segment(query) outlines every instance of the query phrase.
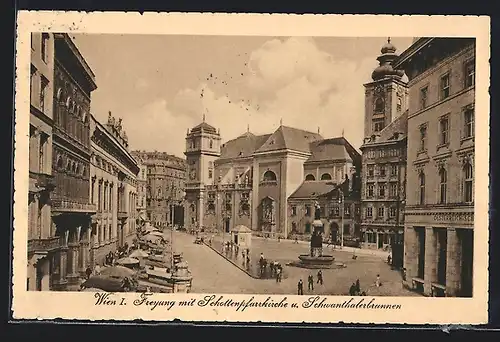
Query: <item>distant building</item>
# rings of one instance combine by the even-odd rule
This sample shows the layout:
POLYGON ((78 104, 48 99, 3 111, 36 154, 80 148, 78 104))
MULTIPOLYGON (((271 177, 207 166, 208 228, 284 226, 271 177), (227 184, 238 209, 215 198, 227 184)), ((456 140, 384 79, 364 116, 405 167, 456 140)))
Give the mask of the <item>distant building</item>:
POLYGON ((146 205, 147 201, 147 165, 145 165, 142 159, 138 155, 133 155, 139 167, 139 173, 137 176, 137 196, 136 201, 137 219, 137 223, 141 224, 147 221, 147 213, 146 209, 147 209, 146 205))
POLYGON ((28 261, 27 290, 48 291, 52 285, 51 272, 52 262, 59 244, 59 240, 52 228, 50 194, 54 188, 54 178, 52 174, 52 128, 53 124, 54 60, 54 38, 52 34, 46 33, 31 33, 31 67, 30 90, 30 120, 29 143, 29 181, 28 204, 28 261))
POLYGON ((402 266, 404 219, 404 203, 405 197, 404 190, 406 177, 407 124, 408 116, 407 107, 409 94, 407 83, 404 79, 404 71, 392 67, 397 58, 396 49, 389 41, 381 48, 381 54, 378 58, 380 65, 373 71, 372 76, 373 81, 365 84, 365 139, 361 147, 363 164, 362 201, 362 244, 363 248, 382 249, 392 248, 394 260, 398 266, 402 266))
POLYGON ((122 127, 121 119, 117 120, 109 114, 107 122, 104 126, 91 115, 91 158, 90 177, 91 181, 90 188, 90 200, 96 207, 96 214, 93 218, 90 251, 91 265, 98 263, 102 265, 106 254, 115 250, 126 242, 130 243, 136 231, 136 215, 137 183, 136 178, 139 172, 139 167, 128 151, 128 138, 122 127))
POLYGON ((277 130, 270 134, 254 135, 249 130, 240 136, 221 145, 220 132, 205 122, 188 131, 186 139, 186 153, 189 178, 186 185, 186 217, 188 226, 193 229, 203 228, 219 230, 229 234, 231 229, 239 225, 250 227, 255 234, 266 236, 287 238, 292 228, 287 200, 302 183, 316 177, 333 182, 342 182, 354 167, 352 156, 345 150, 352 148, 343 138, 324 140, 320 134, 281 125, 277 130), (336 153, 330 158, 325 150, 336 153))
POLYGON ((51 290, 77 289, 90 261, 88 250, 91 233, 91 217, 96 211, 95 205, 90 202, 90 156, 91 152, 90 141, 90 100, 91 92, 96 89, 95 76, 69 35, 60 33, 54 33, 54 70, 53 85, 54 89, 53 106, 54 119, 52 149, 52 172, 55 178, 56 187, 51 196, 53 226, 51 236, 59 236, 59 246, 52 259, 51 268, 52 275, 51 290))
POLYGON ((407 270, 407 284, 428 295, 471 297, 473 288, 474 192, 474 164, 475 70, 475 40, 471 38, 419 38, 399 58, 396 67, 405 71, 409 78, 408 153, 405 218, 405 251, 404 266, 407 270))
POLYGON ((182 204, 184 187, 186 178, 186 167, 185 160, 179 157, 164 152, 152 151, 133 151, 132 154, 136 159, 140 159, 147 170, 146 201, 146 219, 156 226, 166 226, 172 223, 172 215, 176 224, 180 226, 184 226, 184 213, 182 204), (171 208, 174 208, 174 213, 171 208))

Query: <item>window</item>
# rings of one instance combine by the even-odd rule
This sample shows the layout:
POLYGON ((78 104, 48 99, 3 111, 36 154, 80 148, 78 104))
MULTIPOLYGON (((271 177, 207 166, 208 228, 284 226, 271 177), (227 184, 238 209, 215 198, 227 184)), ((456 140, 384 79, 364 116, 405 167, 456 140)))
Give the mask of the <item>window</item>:
POLYGON ((440 186, 439 197, 439 203, 443 204, 446 203, 447 183, 447 173, 445 169, 443 168, 442 167, 439 171, 440 186))
POLYGON ((384 111, 384 100, 382 98, 378 97, 375 101, 375 107, 374 109, 375 113, 383 113, 384 111))
POLYGON ((209 143, 209 148, 212 149, 213 147, 213 142, 211 139, 209 143))
POLYGON ((372 184, 368 184, 367 187, 367 197, 373 197, 374 193, 374 185, 372 184))
POLYGON ((296 216, 297 212, 297 210, 296 206, 292 206, 291 209, 291 216, 296 216))
POLYGON ((474 136, 474 107, 472 106, 468 106, 464 111, 464 138, 469 138, 474 136))
POLYGON ((396 183, 392 183, 391 185, 390 183, 390 197, 395 198, 393 197, 397 197, 397 185, 396 183))
POLYGON ((45 105, 46 91, 48 84, 48 80, 44 77, 42 75, 41 79, 40 90, 39 99, 39 103, 40 109, 43 113, 45 110, 45 105))
POLYGON ((420 101, 421 109, 423 109, 427 107, 428 97, 428 87, 426 86, 420 89, 420 101))
POLYGON ((41 56, 43 61, 47 63, 48 57, 48 47, 47 42, 48 44, 49 34, 47 33, 42 33, 41 50, 41 56))
POLYGON ((208 178, 211 179, 213 178, 213 172, 214 171, 210 170, 208 172, 208 178))
POLYGON ((335 208, 334 206, 333 212, 333 216, 336 217, 340 216, 340 210, 338 206, 336 206, 335 208))
POLYGON ((35 66, 33 65, 31 65, 31 71, 30 76, 31 74, 30 81, 30 100, 31 104, 33 104, 32 95, 33 94, 35 90, 36 78, 36 72, 37 70, 35 66))
POLYGON ((384 216, 384 209, 386 208, 382 207, 379 207, 377 210, 377 218, 381 218, 381 220, 384 216))
POLYGON ((368 165, 368 177, 373 177, 374 175, 374 165, 368 165))
POLYGON ((270 181, 275 181, 277 180, 276 175, 275 173, 269 170, 265 172, 263 176, 263 179, 265 182, 270 181))
POLYGON ((389 211, 389 215, 392 219, 393 218, 396 216, 396 208, 394 207, 390 207, 389 211))
POLYGON ((442 117, 439 120, 439 144, 442 145, 447 144, 449 140, 449 116, 447 115, 442 117))
POLYGON ((402 98, 400 97, 398 97, 397 100, 396 108, 397 112, 400 112, 402 109, 402 98))
POLYGON ((381 177, 385 177, 386 175, 386 169, 385 165, 380 165, 379 168, 379 174, 381 177))
POLYGON ((372 209, 374 208, 370 207, 367 207, 366 210, 366 217, 371 218, 373 215, 373 211, 372 209))
POLYGON ((380 184, 379 187, 379 197, 385 197, 386 191, 386 185, 384 184, 380 184))
POLYGON ((398 165, 396 164, 392 164, 391 167, 391 172, 390 170, 391 176, 395 176, 397 175, 398 165))
POLYGON ((421 125, 419 129, 420 133, 420 150, 418 151, 425 151, 426 149, 427 128, 427 126, 425 125, 421 125))
POLYGON ((425 175, 422 171, 419 175, 419 204, 421 205, 425 204, 425 175))
POLYGON ((472 61, 468 61, 465 65, 465 88, 467 88, 475 85, 475 60, 470 60, 472 61))
POLYGON ((348 224, 344 224, 343 233, 345 235, 349 235, 350 233, 350 225, 348 224))
POLYGON ((310 174, 308 174, 305 178, 306 181, 315 181, 315 179, 314 175, 310 174))
POLYGON ((472 166, 468 161, 464 167, 464 201, 468 203, 474 202, 473 201, 473 170, 472 166))
POLYGON ((39 153, 39 172, 41 173, 45 173, 44 171, 45 153, 46 141, 47 143, 48 136, 42 133, 43 134, 40 134, 39 153))
POLYGON ((332 178, 330 174, 329 173, 325 173, 321 176, 321 180, 331 180, 332 178))
POLYGON ((310 205, 306 205, 305 208, 305 216, 311 216, 311 207, 310 205))
POLYGON ((450 78, 449 74, 445 74, 447 75, 443 75, 440 80, 440 94, 441 100, 448 98, 450 95, 450 78))
POLYGON ((346 205, 344 208, 344 216, 345 216, 349 217, 351 214, 351 209, 349 205, 346 205))
POLYGON ((382 121, 377 121, 375 122, 374 123, 374 132, 380 132, 384 127, 384 122, 382 121))

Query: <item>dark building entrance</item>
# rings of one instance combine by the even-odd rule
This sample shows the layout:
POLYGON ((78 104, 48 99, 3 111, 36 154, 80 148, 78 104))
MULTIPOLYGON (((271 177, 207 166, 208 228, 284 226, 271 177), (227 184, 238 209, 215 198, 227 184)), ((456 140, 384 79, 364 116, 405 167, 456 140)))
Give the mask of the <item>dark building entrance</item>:
POLYGON ((473 229, 457 229, 457 232, 460 243, 461 257, 461 291, 460 295, 464 297, 472 297, 473 285, 473 229))
POLYGON ((228 233, 230 232, 230 219, 228 218, 226 219, 225 220, 225 232, 228 233))

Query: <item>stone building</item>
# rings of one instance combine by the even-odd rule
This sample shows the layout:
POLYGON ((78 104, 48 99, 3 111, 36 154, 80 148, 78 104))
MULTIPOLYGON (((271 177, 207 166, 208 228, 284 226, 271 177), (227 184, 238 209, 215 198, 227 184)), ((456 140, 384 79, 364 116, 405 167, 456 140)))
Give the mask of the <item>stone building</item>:
POLYGON ((405 71, 409 78, 408 153, 404 240, 405 246, 404 266, 406 267, 408 284, 427 295, 472 297, 473 280, 474 182, 474 133, 475 73, 475 40, 471 38, 419 38, 399 57, 396 67, 405 71))
POLYGON ((96 89, 95 76, 72 40, 67 34, 53 33, 54 41, 53 112, 54 120, 52 142, 52 172, 55 179, 55 188, 51 195, 53 225, 50 236, 59 236, 59 245, 51 261, 51 290, 77 289, 89 261, 88 251, 91 231, 91 217, 96 211, 95 205, 90 202, 90 156, 91 152, 90 141, 90 110, 91 92, 96 89))
POLYGON ((152 151, 133 151, 132 154, 136 159, 140 159, 147 170, 146 176, 147 180, 146 189, 146 208, 147 220, 159 227, 163 227, 172 223, 172 205, 174 209, 174 213, 173 217, 176 225, 184 226, 184 212, 183 207, 180 203, 183 198, 183 193, 186 177, 186 171, 185 160, 176 156, 164 152, 152 151))
POLYGON ((318 202, 321 208, 321 219, 324 225, 324 236, 330 238, 334 241, 340 241, 341 235, 346 239, 360 237, 360 186, 361 156, 349 143, 344 137, 321 140, 316 143, 311 144, 311 155, 304 165, 304 171, 305 177, 303 183, 292 194, 288 199, 288 233, 300 236, 309 236, 312 231, 312 223, 314 219, 314 202, 318 202), (342 207, 345 213, 342 217, 342 207), (343 232, 339 231, 342 226, 343 232), (337 190, 341 189, 342 193, 337 190))
POLYGON ((361 147, 363 167, 362 197, 362 244, 363 248, 382 249, 392 248, 393 258, 400 267, 402 262, 404 219, 404 190, 406 175, 407 126, 408 114, 407 110, 408 96, 408 87, 403 70, 393 68, 393 63, 397 59, 396 48, 389 41, 381 48, 381 54, 378 58, 380 65, 372 72, 372 82, 364 84, 365 90, 365 138, 361 147))
POLYGON ((97 263, 102 264, 107 253, 115 250, 126 242, 130 243, 136 231, 136 220, 137 214, 136 209, 137 189, 136 178, 139 172, 139 168, 135 160, 128 151, 128 138, 122 127, 122 119, 117 120, 109 113, 106 125, 100 124, 91 114, 91 155, 90 178, 90 202, 96 206, 96 213, 93 217, 90 250, 90 263, 93 267, 97 263))
POLYGON ((59 239, 52 230, 50 195, 55 186, 52 174, 52 153, 53 97, 54 87, 53 83, 54 71, 54 38, 52 34, 46 33, 31 33, 31 68, 30 91, 30 121, 29 154, 29 182, 28 205, 28 259, 27 290, 49 291, 51 284, 51 260, 59 244, 59 239))
POLYGON ((193 229, 201 228, 214 229, 229 234, 231 229, 239 225, 250 227, 255 234, 276 237, 288 238, 289 231, 287 198, 305 181, 305 172, 310 172, 317 177, 327 173, 333 182, 337 176, 341 179, 352 168, 352 162, 338 163, 332 160, 315 160, 328 142, 320 134, 280 125, 278 129, 270 134, 254 135, 249 130, 240 136, 221 145, 220 132, 204 121, 189 131, 186 138, 186 154, 189 178, 186 184, 186 195, 185 212, 187 225, 193 229))
POLYGON ((137 224, 141 224, 147 221, 146 202, 147 204, 147 167, 142 160, 137 154, 133 153, 133 155, 139 167, 139 172, 137 176, 137 196, 136 200, 137 220, 137 224))

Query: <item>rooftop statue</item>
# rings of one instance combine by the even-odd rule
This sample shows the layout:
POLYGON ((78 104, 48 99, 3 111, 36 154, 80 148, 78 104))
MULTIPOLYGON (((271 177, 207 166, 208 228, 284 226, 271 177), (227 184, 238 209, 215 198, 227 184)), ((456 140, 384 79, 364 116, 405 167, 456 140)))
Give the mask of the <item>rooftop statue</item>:
POLYGON ((122 128, 122 118, 119 118, 118 121, 117 125, 116 123, 116 128, 118 132, 121 132, 122 128))

